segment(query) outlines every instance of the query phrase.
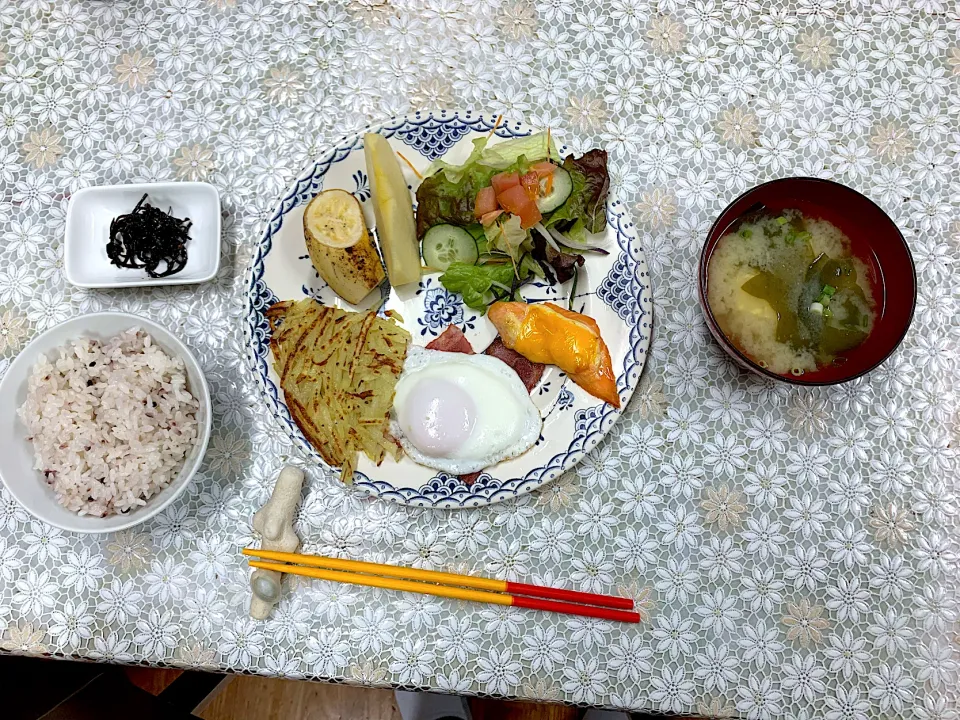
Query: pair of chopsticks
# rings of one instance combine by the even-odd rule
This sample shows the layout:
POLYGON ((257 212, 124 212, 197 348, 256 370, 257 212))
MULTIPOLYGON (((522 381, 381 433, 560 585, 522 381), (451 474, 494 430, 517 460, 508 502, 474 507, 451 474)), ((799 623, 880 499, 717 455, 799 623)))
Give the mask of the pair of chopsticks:
POLYGON ((633 601, 627 598, 546 587, 496 579, 336 558, 245 548, 243 554, 257 559, 248 561, 251 567, 330 581, 417 593, 482 603, 511 606, 634 623, 640 623, 640 614, 633 610, 633 601))

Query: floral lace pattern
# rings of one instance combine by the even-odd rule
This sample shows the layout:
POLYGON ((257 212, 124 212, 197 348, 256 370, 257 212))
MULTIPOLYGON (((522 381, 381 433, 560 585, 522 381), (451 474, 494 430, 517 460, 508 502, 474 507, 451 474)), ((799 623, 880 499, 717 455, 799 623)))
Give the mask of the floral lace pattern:
MULTIPOLYGON (((748 718, 957 718, 960 651, 960 525, 957 501, 957 264, 960 241, 960 17, 954 3, 937 0, 562 0, 398 1, 236 0, 100 1, 0 0, 0 373, 29 337, 75 314, 113 308, 146 314, 178 330, 200 357, 212 386, 216 428, 203 469, 181 501, 150 524, 101 539, 62 533, 29 517, 5 491, 0 492, 0 647, 8 651, 253 672, 748 718), (445 513, 366 500, 313 468, 296 521, 306 551, 514 578, 634 596, 645 618, 635 627, 287 578, 284 600, 266 623, 248 619, 246 573, 237 548, 255 540, 249 518, 270 493, 276 472, 297 453, 263 406, 245 366, 241 324, 244 266, 279 193, 324 144, 379 120, 415 109, 468 106, 549 126, 578 152, 601 143, 613 153, 613 181, 630 204, 653 275, 657 322, 644 376, 624 417, 580 466, 531 496, 491 508, 445 513), (798 174, 834 178, 875 198, 903 229, 915 256, 920 290, 914 324, 899 352, 866 378, 830 389, 794 389, 743 375, 709 339, 695 302, 696 257, 710 222, 736 193, 770 178, 798 174), (201 287, 90 291, 64 285, 62 236, 68 197, 91 183, 205 179, 221 189, 225 214, 220 275, 201 287)), ((441 293, 428 287, 437 317, 420 334, 460 321, 441 293)))

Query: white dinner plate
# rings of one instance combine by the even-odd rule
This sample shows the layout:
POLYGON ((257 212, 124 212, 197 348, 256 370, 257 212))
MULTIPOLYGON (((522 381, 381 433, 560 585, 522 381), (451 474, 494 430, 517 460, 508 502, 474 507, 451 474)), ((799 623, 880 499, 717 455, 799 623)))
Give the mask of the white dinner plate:
MULTIPOLYGON (((418 285, 394 289, 385 284, 366 298, 361 309, 344 303, 318 276, 308 257, 301 226, 304 207, 322 189, 341 188, 353 193, 362 204, 369 228, 375 227, 361 133, 343 139, 306 168, 281 197, 257 247, 249 271, 246 321, 251 365, 269 409, 300 448, 319 465, 324 463, 292 419, 272 367, 266 309, 275 302, 313 297, 326 304, 351 309, 397 310, 416 344, 426 345, 452 323, 460 328, 480 353, 497 334, 487 318, 466 307, 459 296, 443 289, 436 274, 424 276, 418 285)), ((397 462, 387 458, 379 467, 361 455, 354 484, 370 494, 406 504, 452 508, 491 504, 532 491, 574 466, 604 436, 622 412, 591 396, 550 365, 531 395, 545 422, 537 444, 521 456, 487 468, 475 483, 469 486, 456 477, 420 466, 406 457, 397 462)), ((572 307, 596 319, 610 351, 622 406, 626 405, 639 379, 650 340, 652 298, 645 256, 624 205, 612 191, 608 202, 606 240, 609 256, 589 255, 580 271, 572 307)), ((497 121, 495 116, 464 112, 422 112, 370 129, 387 137, 391 145, 421 171, 438 156, 454 163, 466 159, 473 138, 488 134, 497 121)), ((559 286, 525 285, 521 294, 529 301, 549 300, 567 307, 572 281, 559 286)), ((506 138, 530 134, 532 129, 517 121, 499 125, 496 136, 506 138)), ((411 171, 408 179, 413 186, 417 179, 411 171)))

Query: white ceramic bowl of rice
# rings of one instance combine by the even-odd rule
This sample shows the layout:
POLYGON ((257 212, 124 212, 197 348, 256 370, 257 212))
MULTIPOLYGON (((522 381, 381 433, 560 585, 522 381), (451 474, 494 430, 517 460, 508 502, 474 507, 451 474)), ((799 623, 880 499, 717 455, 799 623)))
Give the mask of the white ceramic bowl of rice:
POLYGON ((34 516, 64 530, 87 533, 113 532, 136 525, 158 514, 185 490, 204 457, 211 429, 211 405, 208 386, 196 358, 180 340, 156 322, 127 313, 105 312, 73 318, 38 335, 12 362, 0 382, 0 477, 13 496, 34 516))

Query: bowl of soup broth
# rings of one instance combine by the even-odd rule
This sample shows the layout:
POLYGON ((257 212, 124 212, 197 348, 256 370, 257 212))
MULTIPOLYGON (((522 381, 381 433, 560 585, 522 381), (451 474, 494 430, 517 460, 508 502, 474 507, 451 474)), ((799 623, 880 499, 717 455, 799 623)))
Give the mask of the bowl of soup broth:
POLYGON ((733 359, 748 370, 789 383, 808 385, 827 385, 849 381, 877 367, 899 346, 912 320, 916 298, 916 274, 911 254, 901 231, 877 205, 863 195, 835 182, 813 178, 788 178, 765 183, 741 195, 726 208, 711 228, 699 264, 699 299, 712 334, 733 359))

